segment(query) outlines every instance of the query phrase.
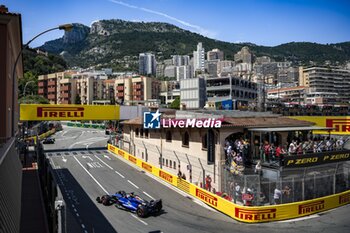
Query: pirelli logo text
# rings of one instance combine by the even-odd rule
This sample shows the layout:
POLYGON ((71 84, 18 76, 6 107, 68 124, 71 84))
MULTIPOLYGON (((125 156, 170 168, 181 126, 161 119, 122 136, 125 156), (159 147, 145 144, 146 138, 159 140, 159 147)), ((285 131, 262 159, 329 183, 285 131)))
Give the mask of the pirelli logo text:
POLYGON ((115 148, 113 146, 109 145, 109 147, 110 151, 115 152, 115 148))
POLYGON ((196 189, 196 196, 202 200, 208 203, 209 203, 214 206, 217 207, 217 203, 218 201, 217 197, 214 196, 201 190, 197 188, 196 189))
POLYGON ((137 163, 137 159, 134 157, 130 155, 128 156, 128 160, 134 163, 135 165, 137 163))
POLYGON ((326 127, 330 127, 335 128, 335 131, 340 132, 350 132, 350 119, 326 119, 326 127))
POLYGON ((173 182, 173 176, 162 171, 159 171, 159 176, 165 180, 171 183, 173 182))
POLYGON ((122 156, 123 158, 124 156, 124 151, 120 150, 118 150, 118 155, 122 156))
POLYGON ((311 202, 311 203, 299 205, 299 214, 307 214, 317 212, 324 209, 325 208, 324 204, 324 200, 320 200, 322 201, 311 202))
POLYGON ((276 219, 276 209, 255 210, 248 210, 236 207, 235 210, 235 217, 242 220, 249 220, 254 221, 265 220, 269 220, 276 219))
POLYGON ((346 194, 340 195, 339 198, 339 204, 345 204, 350 203, 350 193, 348 193, 346 194))
POLYGON ((142 163, 142 168, 152 173, 152 166, 143 162, 142 163))
POLYGON ((84 116, 84 107, 37 107, 37 117, 40 118, 68 118, 66 119, 73 118, 83 118, 84 116))

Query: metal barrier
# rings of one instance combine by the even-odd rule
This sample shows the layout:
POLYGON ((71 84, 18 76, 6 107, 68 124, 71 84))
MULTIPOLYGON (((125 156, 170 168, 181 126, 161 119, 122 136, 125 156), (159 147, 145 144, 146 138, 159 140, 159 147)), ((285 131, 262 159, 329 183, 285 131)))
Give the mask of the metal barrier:
POLYGON ((47 214, 47 220, 50 232, 53 233, 55 232, 60 233, 66 233, 66 205, 64 201, 63 196, 59 187, 54 177, 54 172, 50 164, 49 160, 45 157, 43 149, 40 143, 38 145, 38 169, 41 187, 43 193, 43 197, 45 205, 45 209, 47 214))
POLYGON ((227 193, 233 200, 237 200, 236 204, 244 204, 241 198, 241 194, 246 192, 247 189, 250 189, 254 198, 252 204, 257 206, 266 205, 271 205, 275 204, 274 198, 273 196, 276 188, 281 192, 279 204, 309 200, 334 194, 343 192, 349 190, 350 186, 350 161, 310 167, 288 169, 280 170, 270 170, 264 169, 262 175, 237 175, 231 172, 229 168, 225 165, 223 166, 224 178, 223 192, 227 193))
MULTIPOLYGON (((159 178, 171 184, 216 209, 239 221, 250 223, 268 222, 296 218, 306 216, 341 206, 350 203, 350 190, 345 192, 321 198, 313 199, 308 201, 304 201, 278 205, 253 207, 234 204, 234 203, 205 190, 189 182, 154 165, 137 158, 127 152, 109 144, 108 146, 108 150, 115 154, 115 155, 128 161, 159 178)), ((257 178, 253 176, 253 180, 257 178)))

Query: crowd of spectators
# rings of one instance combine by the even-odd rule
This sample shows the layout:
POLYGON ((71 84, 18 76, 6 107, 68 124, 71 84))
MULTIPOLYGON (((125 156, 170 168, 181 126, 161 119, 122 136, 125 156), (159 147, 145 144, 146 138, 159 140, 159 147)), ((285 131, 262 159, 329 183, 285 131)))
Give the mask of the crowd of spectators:
POLYGON ((226 165, 229 165, 232 173, 238 174, 244 170, 244 166, 249 157, 249 149, 250 145, 248 141, 242 138, 238 138, 240 139, 230 140, 226 140, 224 149, 225 153, 226 165))
POLYGON ((267 110, 277 114, 281 114, 287 116, 299 116, 297 115, 304 116, 334 116, 345 115, 343 116, 349 115, 350 111, 349 107, 347 106, 321 105, 316 105, 294 104, 274 104, 272 105, 268 105, 267 110))
POLYGON ((341 137, 337 139, 328 137, 320 137, 318 136, 305 141, 297 140, 298 139, 293 140, 289 143, 282 145, 271 143, 267 141, 260 145, 260 158, 265 162, 270 162, 276 160, 282 160, 284 156, 299 155, 310 153, 319 153, 329 151, 335 151, 344 149, 344 145, 347 140, 345 140, 341 137))

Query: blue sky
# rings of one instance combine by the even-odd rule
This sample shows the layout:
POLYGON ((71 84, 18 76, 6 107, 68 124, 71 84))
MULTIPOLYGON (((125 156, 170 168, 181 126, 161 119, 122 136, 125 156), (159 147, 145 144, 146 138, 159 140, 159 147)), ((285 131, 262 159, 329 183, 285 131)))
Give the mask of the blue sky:
MULTIPOLYGON (((92 21, 102 19, 121 19, 126 20, 167 22, 188 30, 216 39, 231 42, 250 42, 260 45, 273 46, 293 41, 304 41, 322 43, 333 43, 350 41, 350 0, 291 0, 287 1, 281 0, 159 0, 49 0, 0 0, 0 4, 6 5, 10 11, 22 14, 23 34, 23 41, 26 42, 31 38, 42 31, 60 24, 71 22, 81 23, 90 26, 92 21)), ((38 46, 49 40, 55 39, 62 36, 63 32, 55 31, 37 39, 31 46, 38 46)))

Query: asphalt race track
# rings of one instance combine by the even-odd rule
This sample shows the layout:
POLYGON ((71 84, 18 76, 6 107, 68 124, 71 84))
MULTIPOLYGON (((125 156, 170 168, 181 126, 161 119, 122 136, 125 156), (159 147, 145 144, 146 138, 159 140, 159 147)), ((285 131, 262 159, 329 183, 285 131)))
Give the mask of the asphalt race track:
POLYGON ((104 146, 108 139, 101 130, 84 129, 65 127, 63 131, 55 135, 56 143, 52 145, 45 145, 45 149, 79 148, 88 147, 90 151, 71 151, 51 152, 45 153, 55 171, 55 177, 63 194, 67 207, 67 222, 65 227, 68 232, 126 232, 162 232, 166 233, 209 232, 252 232, 256 233, 265 232, 306 232, 330 232, 334 233, 341 232, 350 232, 350 205, 321 214, 308 217, 302 220, 259 224, 246 224, 238 222, 221 213, 211 209, 204 204, 180 192, 134 167, 114 156, 106 150, 93 150, 93 147, 104 146), (136 214, 121 210, 113 206, 106 206, 96 203, 96 197, 107 193, 113 193, 120 190, 128 192, 134 192, 146 200, 162 198, 164 212, 159 215, 140 219, 136 214))

